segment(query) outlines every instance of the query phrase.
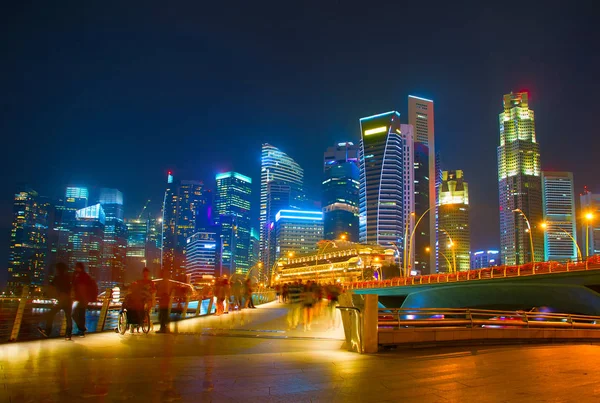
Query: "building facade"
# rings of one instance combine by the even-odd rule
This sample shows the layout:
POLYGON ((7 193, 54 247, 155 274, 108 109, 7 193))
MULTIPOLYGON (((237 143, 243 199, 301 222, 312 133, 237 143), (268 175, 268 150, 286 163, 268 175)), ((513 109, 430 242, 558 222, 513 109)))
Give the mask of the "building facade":
POLYGON ((105 188, 101 188, 98 201, 102 206, 105 213, 105 224, 103 254, 103 271, 106 272, 106 277, 110 277, 111 287, 123 285, 125 281, 125 274, 127 254, 127 228, 124 221, 124 202, 123 193, 117 189, 105 188))
POLYGON ((276 214, 275 223, 276 249, 276 260, 282 258, 288 257, 290 253, 294 254, 303 254, 317 250, 317 243, 323 239, 323 215, 322 211, 282 210, 276 214))
POLYGON ((170 171, 167 178, 167 186, 163 203, 162 232, 162 269, 173 279, 182 281, 186 279, 185 258, 185 250, 188 238, 196 232, 197 221, 199 208, 204 202, 202 191, 203 183, 199 181, 189 180, 175 180, 170 171))
POLYGON ((498 158, 498 179, 499 187, 501 259, 505 265, 517 265, 544 259, 544 235, 539 226, 543 222, 542 189, 539 145, 536 138, 534 111, 529 108, 527 92, 505 94, 503 99, 504 111, 499 114, 500 144, 497 150, 498 158), (531 243, 533 243, 533 257, 531 243))
POLYGON ((570 172, 558 172, 542 171, 543 205, 544 222, 542 227, 544 231, 544 261, 554 261, 565 262, 570 260, 574 261, 578 259, 576 224, 576 218, 573 174, 570 172))
POLYGON ((396 110, 360 119, 361 136, 360 163, 359 224, 359 242, 397 248, 398 258, 403 259, 404 242, 412 230, 413 220, 410 219, 414 210, 413 126, 400 124, 400 115, 396 110))
POLYGON ((100 290, 111 286, 112 283, 110 275, 103 267, 103 255, 105 224, 106 220, 104 211, 100 203, 92 205, 76 211, 76 224, 69 235, 69 242, 71 252, 69 258, 69 265, 72 269, 78 261, 83 263, 87 271, 96 281, 100 290))
POLYGON ((126 264, 127 270, 125 274, 125 282, 134 282, 139 275, 146 266, 146 245, 148 237, 148 220, 137 218, 135 219, 129 219, 126 221, 127 233, 127 241, 126 264))
POLYGON ((470 237, 468 183, 464 181, 463 171, 458 170, 454 171, 442 171, 442 181, 439 192, 439 212, 438 231, 439 253, 443 255, 438 264, 439 272, 467 271, 471 268, 470 259, 470 237))
POLYGON ((208 276, 215 276, 217 267, 216 265, 217 253, 217 234, 213 232, 199 232, 188 238, 186 246, 186 272, 189 281, 193 284, 199 283, 204 278, 208 276))
POLYGON ((322 183, 322 202, 324 217, 324 239, 332 240, 338 239, 343 235, 348 241, 358 242, 359 235, 358 231, 360 172, 358 158, 359 146, 349 142, 344 142, 328 148, 324 155, 324 179, 322 183))
POLYGON ((260 259, 263 264, 263 270, 260 274, 261 279, 269 279, 272 265, 275 259, 274 252, 274 237, 272 233, 275 223, 275 216, 279 210, 289 208, 298 208, 302 203, 304 198, 303 189, 304 172, 300 165, 285 153, 272 145, 266 143, 262 145, 261 158, 261 183, 260 206, 260 259))
POLYGON ((580 196, 580 205, 582 216, 582 238, 581 240, 582 246, 581 250, 584 257, 596 255, 600 254, 600 194, 596 193, 592 193, 586 188, 580 196))
POLYGON ((408 123, 414 127, 415 195, 415 217, 419 217, 429 209, 427 220, 421 223, 415 234, 414 244, 415 268, 419 270, 424 274, 430 274, 436 271, 438 261, 436 253, 426 252, 428 247, 433 252, 437 244, 437 206, 438 200, 437 193, 440 183, 439 167, 436 163, 434 114, 434 101, 411 95, 408 98, 408 123))
POLYGON ((220 266, 223 273, 230 275, 234 273, 245 274, 249 268, 249 258, 251 223, 250 211, 251 207, 251 188, 252 182, 251 178, 236 172, 228 172, 216 175, 216 192, 217 196, 216 203, 217 222, 219 227, 219 235, 221 242, 220 253, 220 266))
POLYGON ((483 250, 474 252, 471 257, 471 267, 473 270, 480 269, 497 266, 501 266, 500 252, 497 250, 489 250, 485 251, 483 250))
POLYGON ((46 274, 48 222, 49 205, 44 202, 34 190, 25 187, 14 195, 13 212, 13 219, 10 236, 10 245, 8 267, 8 280, 7 287, 10 292, 19 293, 22 286, 29 286, 38 287, 43 285, 46 279, 46 274))

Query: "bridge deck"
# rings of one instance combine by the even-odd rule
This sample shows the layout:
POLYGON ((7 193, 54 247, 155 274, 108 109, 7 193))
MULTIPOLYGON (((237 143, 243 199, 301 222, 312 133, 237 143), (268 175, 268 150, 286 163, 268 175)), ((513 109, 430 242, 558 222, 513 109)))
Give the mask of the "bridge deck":
POLYGON ((0 402, 86 402, 131 401, 157 402, 170 401, 374 401, 407 401, 430 402, 463 401, 491 402, 502 401, 596 401, 600 395, 600 380, 596 358, 600 347, 595 345, 563 346, 411 350, 370 355, 358 355, 341 349, 340 332, 327 332, 323 323, 315 324, 313 332, 287 331, 285 320, 287 307, 272 302, 255 310, 216 317, 192 319, 172 325, 173 334, 125 335, 107 332, 68 342, 58 339, 0 345, 0 402))

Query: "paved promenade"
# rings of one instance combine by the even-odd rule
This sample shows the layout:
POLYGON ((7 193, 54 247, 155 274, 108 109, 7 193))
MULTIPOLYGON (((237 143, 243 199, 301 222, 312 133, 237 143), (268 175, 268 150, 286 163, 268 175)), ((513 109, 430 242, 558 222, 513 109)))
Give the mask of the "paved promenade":
POLYGON ((312 332, 286 331, 286 307, 272 302, 255 310, 216 317, 191 319, 172 326, 173 334, 125 335, 110 333, 95 334, 69 342, 59 339, 0 345, 0 402, 209 402, 318 402, 392 402, 600 402, 600 345, 527 346, 402 350, 363 356, 342 350, 341 331, 327 331, 324 323, 315 324, 312 332))

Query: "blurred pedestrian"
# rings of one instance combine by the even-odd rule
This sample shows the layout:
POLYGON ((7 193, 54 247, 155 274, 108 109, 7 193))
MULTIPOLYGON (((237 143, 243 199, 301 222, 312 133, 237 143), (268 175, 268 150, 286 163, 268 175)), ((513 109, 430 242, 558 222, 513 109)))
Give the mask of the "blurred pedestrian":
POLYGON ((338 304, 339 296, 341 293, 341 287, 335 283, 331 283, 327 288, 328 308, 329 324, 329 328, 332 329, 337 328, 340 323, 336 324, 336 318, 337 316, 336 307, 338 304))
POLYGON ((81 262, 77 262, 75 266, 75 272, 73 276, 72 286, 74 290, 75 300, 77 303, 73 311, 72 316, 77 326, 78 330, 77 336, 84 337, 87 330, 86 326, 86 313, 89 302, 96 302, 98 295, 98 288, 96 283, 85 270, 84 264, 81 262))
POLYGON ((160 328, 155 333, 168 333, 169 329, 168 324, 170 320, 171 298, 172 290, 170 280, 170 274, 167 269, 163 269, 161 273, 162 278, 157 288, 157 292, 159 307, 159 316, 160 328))
POLYGON ((60 262, 56 264, 56 275, 50 284, 53 290, 54 296, 58 301, 45 316, 45 328, 38 327, 38 331, 45 337, 49 337, 52 331, 52 327, 55 316, 60 310, 63 310, 67 324, 65 338, 67 340, 71 340, 72 330, 72 320, 71 316, 72 312, 72 304, 71 289, 72 291, 71 277, 68 272, 68 268, 66 264, 60 262))
POLYGON ((302 300, 304 308, 304 322, 303 320, 304 327, 304 331, 310 331, 312 323, 313 318, 315 299, 315 287, 313 281, 307 281, 306 286, 305 284, 302 300))
POLYGON ((244 285, 245 303, 244 307, 247 308, 255 309, 256 308, 253 303, 252 297, 253 291, 251 278, 247 278, 245 281, 244 285))

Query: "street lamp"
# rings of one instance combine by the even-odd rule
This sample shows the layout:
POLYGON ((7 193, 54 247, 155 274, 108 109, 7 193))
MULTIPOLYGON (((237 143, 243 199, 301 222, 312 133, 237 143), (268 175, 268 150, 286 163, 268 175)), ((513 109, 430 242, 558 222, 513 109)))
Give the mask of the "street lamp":
POLYGON ((450 261, 444 253, 440 251, 438 251, 445 259, 449 268, 451 269, 449 270, 452 270, 452 266, 450 261))
POLYGON ((456 272, 457 270, 456 263, 455 244, 449 233, 444 229, 440 228, 439 230, 445 233, 449 239, 450 241, 450 243, 448 245, 449 249, 450 247, 452 251, 453 262, 453 266, 452 268, 453 272, 456 272))
POLYGON ((533 242, 532 231, 529 220, 528 219, 524 212, 520 209, 513 209, 512 212, 517 212, 521 214, 525 220, 526 224, 527 225, 530 239, 531 256, 531 260, 532 264, 534 270, 535 268, 535 263, 534 246, 533 242))
POLYGON ((589 240, 590 224, 594 217, 594 215, 590 212, 589 212, 585 215, 586 221, 586 258, 590 255, 589 250, 589 240))
MULTIPOLYGON (((578 255, 578 259, 579 261, 583 261, 582 254, 580 249, 576 241, 572 235, 562 228, 558 227, 555 228, 557 228, 567 235, 573 242, 577 249, 578 255)), ((541 226, 544 231, 546 231, 550 225, 546 222, 542 222, 541 226)))
MULTIPOLYGON (((424 217, 431 209, 432 208, 429 208, 426 210, 421 214, 412 230, 408 240, 408 256, 412 258, 412 248, 413 244, 412 242, 418 226, 420 222, 424 217)), ((406 268, 406 263, 405 264, 405 273, 407 273, 406 268)), ((414 216, 414 213, 411 213, 411 216, 414 216)))

